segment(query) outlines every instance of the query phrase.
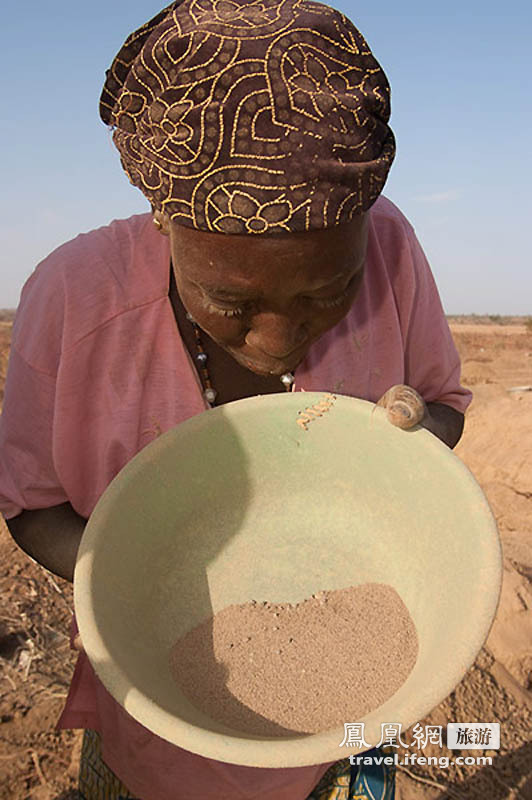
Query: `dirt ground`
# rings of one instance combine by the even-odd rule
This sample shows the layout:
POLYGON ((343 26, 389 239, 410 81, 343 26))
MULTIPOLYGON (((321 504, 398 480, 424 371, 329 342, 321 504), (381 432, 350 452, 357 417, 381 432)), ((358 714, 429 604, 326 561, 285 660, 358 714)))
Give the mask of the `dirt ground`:
MULTIPOLYGON (((501 533, 505 562, 502 598, 491 634, 477 661, 454 692, 420 724, 446 725, 450 721, 501 722, 501 749, 487 752, 494 757, 492 767, 455 767, 445 770, 434 766, 401 768, 398 780, 398 800, 528 800, 532 799, 532 470, 532 392, 525 389, 532 386, 532 331, 524 324, 471 323, 452 320, 452 330, 463 360, 463 382, 473 389, 475 397, 467 417, 465 434, 456 451, 479 481, 489 499, 501 533)), ((72 598, 71 585, 51 576, 17 549, 2 523, 0 535, 0 800, 74 800, 80 745, 80 732, 56 732, 54 727, 66 695, 75 660, 67 644, 72 598)), ((6 368, 11 325, 0 320, 0 401, 6 368)), ((450 751, 428 744, 424 755, 454 755, 450 751)), ((465 755, 483 754, 468 750, 465 755)))

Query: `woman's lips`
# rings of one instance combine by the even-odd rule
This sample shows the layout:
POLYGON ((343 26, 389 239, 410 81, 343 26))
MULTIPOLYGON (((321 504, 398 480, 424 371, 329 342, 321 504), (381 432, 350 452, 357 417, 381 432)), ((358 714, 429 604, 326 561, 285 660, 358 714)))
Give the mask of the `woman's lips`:
POLYGON ((232 346, 226 342, 215 339, 213 339, 217 345, 230 354, 234 360, 247 369, 257 374, 264 376, 280 376, 287 372, 293 372, 306 356, 314 340, 315 339, 307 340, 284 358, 280 359, 273 357, 268 357, 264 353, 250 354, 243 352, 245 348, 243 340, 241 346, 232 346))
POLYGON ((267 363, 249 358, 241 354, 232 353, 233 357, 241 364, 248 369, 257 374, 266 376, 271 375, 280 376, 285 373, 293 371, 303 358, 304 352, 301 356, 285 361, 271 361, 267 363))

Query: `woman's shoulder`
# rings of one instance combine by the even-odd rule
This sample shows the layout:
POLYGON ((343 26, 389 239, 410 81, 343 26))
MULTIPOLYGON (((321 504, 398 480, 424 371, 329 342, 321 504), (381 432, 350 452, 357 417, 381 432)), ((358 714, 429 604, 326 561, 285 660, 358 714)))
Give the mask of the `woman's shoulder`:
POLYGON ((427 269, 427 263, 413 226, 404 214, 394 203, 384 196, 380 196, 370 210, 370 219, 368 251, 373 259, 381 262, 390 278, 396 279, 399 274, 405 280, 409 280, 408 275, 412 276, 427 269))
POLYGON ((22 352, 27 350, 32 340, 44 334, 67 345, 83 337, 101 325, 124 312, 159 298, 167 291, 169 264, 168 245, 152 224, 150 213, 113 221, 107 225, 79 235, 58 247, 38 265, 24 285, 15 321, 14 340, 22 352), (167 264, 168 268, 163 270, 163 264, 167 264))
POLYGON ((373 205, 370 210, 370 217, 377 231, 391 231, 395 230, 397 234, 405 236, 410 236, 414 234, 414 228, 402 211, 386 196, 380 195, 373 205))
POLYGON ((36 282, 52 281, 61 278, 63 282, 73 283, 90 281, 90 276, 95 274, 101 277, 105 273, 120 283, 127 276, 134 262, 146 257, 151 251, 156 232, 150 224, 151 214, 142 214, 123 219, 115 220, 108 224, 78 235, 72 239, 59 246, 40 262, 27 282, 29 286, 36 282))

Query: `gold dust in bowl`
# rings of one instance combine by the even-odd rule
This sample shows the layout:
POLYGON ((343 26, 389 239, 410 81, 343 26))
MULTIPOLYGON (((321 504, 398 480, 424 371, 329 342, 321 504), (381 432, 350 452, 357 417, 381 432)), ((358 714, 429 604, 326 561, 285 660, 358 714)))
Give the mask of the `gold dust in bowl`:
POLYGON ((418 660, 404 684, 382 706, 364 716, 366 742, 374 747, 379 742, 382 722, 402 723, 403 730, 426 715, 453 690, 482 648, 496 610, 501 584, 501 552, 496 526, 484 494, 467 468, 446 446, 422 428, 402 432, 387 421, 384 411, 365 401, 322 393, 285 393, 241 400, 205 412, 177 426, 143 449, 110 484, 91 515, 80 545, 74 580, 75 610, 84 647, 97 674, 110 693, 134 718, 158 735, 189 751, 230 763, 260 767, 296 767, 345 758, 344 725, 318 734, 262 738, 230 729, 195 708, 178 689, 169 670, 169 652, 177 639, 221 609, 253 600, 295 604, 317 592, 368 583, 385 583, 396 589, 415 623, 419 642, 418 660))

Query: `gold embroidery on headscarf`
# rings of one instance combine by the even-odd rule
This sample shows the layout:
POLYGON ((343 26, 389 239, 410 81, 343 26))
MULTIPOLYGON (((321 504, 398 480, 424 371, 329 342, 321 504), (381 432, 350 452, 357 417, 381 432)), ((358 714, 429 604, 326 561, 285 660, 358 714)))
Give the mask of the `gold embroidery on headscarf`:
POLYGON ((363 37, 343 15, 323 5, 303 0, 178 0, 129 37, 109 70, 101 101, 101 118, 115 128, 113 137, 129 180, 143 191, 154 207, 165 212, 174 220, 199 229, 240 233, 272 233, 290 230, 307 230, 335 225, 369 208, 382 189, 395 152, 393 135, 389 127, 389 86, 363 37))

